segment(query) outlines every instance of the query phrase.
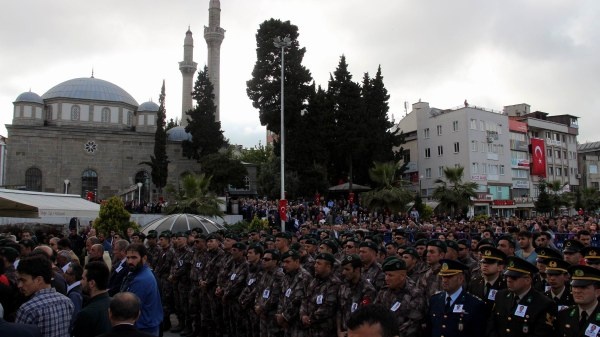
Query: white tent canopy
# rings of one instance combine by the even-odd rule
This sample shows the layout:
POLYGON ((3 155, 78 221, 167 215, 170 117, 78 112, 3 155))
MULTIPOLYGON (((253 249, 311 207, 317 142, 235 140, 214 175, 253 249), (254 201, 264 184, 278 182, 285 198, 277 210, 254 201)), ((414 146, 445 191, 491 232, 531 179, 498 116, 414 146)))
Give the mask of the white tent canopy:
POLYGON ((86 200, 77 195, 36 192, 4 189, 0 189, 0 217, 33 218, 69 218, 73 217, 94 219, 98 217, 100 205, 86 200))

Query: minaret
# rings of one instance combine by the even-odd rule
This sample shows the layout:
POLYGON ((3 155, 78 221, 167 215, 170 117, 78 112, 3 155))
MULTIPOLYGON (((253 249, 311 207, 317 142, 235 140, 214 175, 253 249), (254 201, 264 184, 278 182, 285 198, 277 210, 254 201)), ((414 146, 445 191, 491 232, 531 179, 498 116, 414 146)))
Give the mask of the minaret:
POLYGON ((193 77, 197 67, 197 63, 193 61, 193 38, 189 26, 184 41, 184 57, 183 61, 179 62, 179 68, 182 74, 183 83, 182 84, 182 113, 180 123, 180 125, 185 127, 187 124, 187 119, 186 112, 193 108, 193 101, 192 97, 193 85, 193 77))
POLYGON ((220 122, 220 47, 224 37, 225 30, 220 27, 220 0, 210 0, 209 7, 209 25, 204 27, 204 37, 207 43, 208 55, 208 72, 209 78, 214 87, 214 92, 215 98, 214 102, 216 106, 215 120, 220 122))

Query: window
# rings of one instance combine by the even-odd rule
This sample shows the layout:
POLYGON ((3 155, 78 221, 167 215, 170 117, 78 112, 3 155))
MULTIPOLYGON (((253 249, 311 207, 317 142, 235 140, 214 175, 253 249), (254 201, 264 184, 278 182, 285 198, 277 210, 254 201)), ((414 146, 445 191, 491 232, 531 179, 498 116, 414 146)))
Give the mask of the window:
POLYGON ((479 164, 477 163, 472 163, 472 165, 471 170, 473 174, 477 174, 479 170, 479 164))
POLYGON ((475 119, 470 119, 470 129, 475 130, 477 129, 477 120, 475 119))
POLYGON ((109 108, 106 107, 102 109, 101 116, 101 122, 106 123, 110 122, 110 117, 111 113, 109 108))
POLYGON ((437 128, 437 135, 440 136, 442 135, 442 125, 438 125, 437 128))
POLYGON ((52 113, 53 115, 52 109, 52 105, 48 105, 46 109, 45 120, 48 121, 52 120, 52 113))
POLYGON ((548 169, 548 175, 553 176, 554 174, 554 168, 551 166, 549 166, 548 169))
POLYGON ((556 150, 555 152, 555 156, 557 159, 561 159, 561 152, 560 150, 556 150))
POLYGON ((598 172, 598 166, 595 164, 590 164, 588 167, 588 173, 591 174, 597 174, 598 172))
POLYGON ((487 174, 487 165, 486 163, 482 163, 481 166, 481 173, 483 174, 487 174))
POLYGON ((431 156, 431 152, 430 148, 426 148, 425 151, 425 158, 430 158, 431 156))
POLYGON ((563 158, 567 159, 567 151, 565 151, 567 150, 563 151, 563 158))
POLYGON ((26 189, 30 191, 42 191, 42 173, 40 169, 33 167, 28 169, 27 169, 25 173, 25 181, 26 189))
POLYGON ((425 128, 424 131, 424 138, 430 138, 430 130, 429 128, 425 128))
POLYGON ((443 156, 443 146, 439 145, 437 149, 438 149, 438 156, 443 156))
POLYGON ((504 155, 504 146, 500 144, 499 146, 498 144, 498 154, 500 155, 504 155))
POLYGON ((458 150, 460 150, 459 146, 459 142, 455 142, 454 145, 454 153, 459 153, 460 151, 458 150))
POLYGON ((528 172, 527 170, 517 169, 512 169, 511 171, 513 179, 514 178, 522 178, 527 179, 528 177, 528 172))
POLYGON ((406 163, 409 163, 411 159, 410 152, 410 150, 404 150, 402 154, 403 161, 406 163))
POLYGON ((550 157, 548 158, 552 157, 553 151, 551 149, 547 149, 547 157, 550 157))
POLYGON ((97 196, 98 181, 98 177, 96 171, 89 169, 82 172, 82 190, 81 197, 91 201, 95 201, 97 196))
POLYGON ((556 174, 557 176, 561 176, 562 174, 562 169, 561 167, 557 167, 556 170, 556 174))
POLYGON ((499 173, 500 175, 504 175, 505 173, 505 167, 504 165, 500 165, 499 168, 499 173))
POLYGON ((430 179, 431 177, 432 171, 431 173, 431 168, 426 168, 425 173, 426 178, 430 179))
POLYGON ((439 166, 438 169, 438 178, 439 178, 443 177, 444 167, 445 166, 439 166))
POLYGON ((488 170, 489 174, 496 175, 498 174, 498 165, 489 165, 489 169, 488 170))
POLYGON ((473 152, 477 152, 478 150, 478 145, 477 141, 471 141, 471 151, 473 152))
POLYGON ((71 107, 71 120, 76 121, 80 120, 80 107, 77 105, 75 105, 71 107))
POLYGON ((546 131, 545 134, 546 138, 548 139, 552 139, 551 136, 551 132, 546 131))
POLYGON ((127 114, 127 126, 132 126, 133 122, 133 113, 130 111, 128 111, 127 114))
POLYGON ((457 121, 453 121, 452 126, 453 124, 453 131, 455 132, 459 131, 459 122, 457 121))
POLYGON ((481 131, 485 131, 486 130, 485 127, 485 122, 482 120, 480 120, 480 129, 481 131))

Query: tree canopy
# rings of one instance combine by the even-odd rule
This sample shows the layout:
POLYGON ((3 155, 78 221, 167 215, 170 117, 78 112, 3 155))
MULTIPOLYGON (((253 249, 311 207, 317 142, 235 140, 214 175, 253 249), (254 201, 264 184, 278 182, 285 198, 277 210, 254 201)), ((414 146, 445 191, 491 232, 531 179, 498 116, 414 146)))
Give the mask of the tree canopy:
POLYGON ((472 203, 471 198, 476 197, 477 183, 473 182, 463 182, 464 167, 459 166, 457 167, 445 167, 443 171, 444 177, 435 180, 436 187, 433 192, 433 198, 440 202, 438 209, 448 212, 451 216, 455 216, 466 210, 472 203))
POLYGON ((211 177, 204 174, 197 175, 195 174, 188 174, 183 177, 181 188, 177 191, 173 191, 177 202, 171 204, 167 209, 168 214, 181 213, 198 214, 208 216, 217 216, 222 217, 223 213, 220 208, 222 202, 214 192, 210 191, 211 177))
POLYGON ((165 107, 165 83, 163 79, 161 91, 159 98, 159 107, 157 114, 154 150, 154 155, 150 157, 150 161, 141 163, 151 167, 151 175, 153 184, 161 191, 166 186, 168 175, 168 166, 169 162, 166 150, 167 133, 165 127, 166 112, 165 107))
POLYGON ((139 226, 135 223, 130 221, 130 213, 125 208, 123 201, 117 196, 114 196, 104 201, 100 206, 99 217, 94 220, 93 226, 98 232, 107 234, 113 231, 124 234, 129 226, 139 230, 139 226))

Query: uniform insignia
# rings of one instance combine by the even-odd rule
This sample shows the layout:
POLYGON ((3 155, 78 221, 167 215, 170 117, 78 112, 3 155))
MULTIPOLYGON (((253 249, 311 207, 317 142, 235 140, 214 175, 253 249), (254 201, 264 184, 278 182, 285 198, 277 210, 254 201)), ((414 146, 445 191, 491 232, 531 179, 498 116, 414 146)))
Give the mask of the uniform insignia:
POLYGON ((566 243, 566 246, 569 247, 572 245, 572 241, 571 243, 570 241, 566 243))
POLYGON ((573 309, 570 313, 569 315, 570 317, 574 317, 575 315, 576 309, 573 309))
POLYGON ((508 265, 508 267, 514 267, 514 261, 511 260, 508 265))
POLYGON ((596 315, 596 319, 597 321, 600 320, 600 313, 597 313, 596 315))
POLYGON ((580 277, 584 276, 584 272, 580 269, 577 269, 576 271, 575 269, 574 276, 580 277))
POLYGON ((549 262, 548 266, 552 268, 556 268, 557 266, 557 265, 556 261, 553 261, 549 262))
POLYGON ((491 256, 492 254, 490 250, 486 250, 484 253, 485 256, 491 256))
POLYGON ((553 326, 553 322, 554 318, 550 313, 546 313, 546 319, 545 323, 548 325, 553 326))
POLYGON ((538 255, 541 256, 546 256, 545 252, 546 251, 542 249, 542 251, 541 249, 538 255))
POLYGON ((352 259, 352 255, 351 257, 350 255, 346 257, 347 262, 348 261, 352 261, 353 257, 352 259))
POLYGON ((594 250, 591 250, 588 252, 589 256, 596 256, 597 254, 598 253, 594 250))
POLYGON ((442 271, 445 271, 449 269, 448 265, 446 264, 448 263, 444 263, 441 268, 442 271))

